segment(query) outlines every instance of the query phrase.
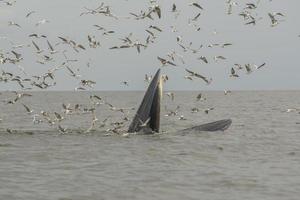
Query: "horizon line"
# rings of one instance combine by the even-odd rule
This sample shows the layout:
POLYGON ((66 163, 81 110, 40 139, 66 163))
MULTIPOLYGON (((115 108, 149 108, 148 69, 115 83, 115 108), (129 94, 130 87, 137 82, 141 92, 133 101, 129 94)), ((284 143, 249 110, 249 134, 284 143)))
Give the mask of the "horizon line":
MULTIPOLYGON (((78 91, 72 90, 0 90, 0 92, 11 92, 15 91, 22 92, 143 92, 146 90, 82 90, 78 91)), ((229 89, 225 91, 240 92, 274 92, 295 91, 300 91, 300 89, 241 89, 229 89)), ((224 92, 225 90, 217 90, 211 89, 213 90, 165 90, 165 92, 197 92, 201 91, 206 92, 224 92)))

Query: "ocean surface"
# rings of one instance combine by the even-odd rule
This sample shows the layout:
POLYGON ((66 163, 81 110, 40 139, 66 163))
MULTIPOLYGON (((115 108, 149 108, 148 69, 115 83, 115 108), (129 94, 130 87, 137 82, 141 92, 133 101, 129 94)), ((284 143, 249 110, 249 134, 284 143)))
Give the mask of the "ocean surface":
POLYGON ((300 111, 285 112, 290 108, 300 108, 300 91, 267 91, 251 92, 234 91, 226 95, 222 92, 202 92, 205 101, 196 101, 197 92, 174 92, 175 96, 174 100, 164 94, 161 110, 161 133, 152 135, 127 135, 126 130, 143 96, 143 92, 33 92, 31 97, 24 96, 13 104, 7 103, 17 97, 13 92, 2 92, 0 96, 0 199, 7 200, 23 199, 38 200, 54 200, 149 199, 175 200, 180 199, 211 199, 218 200, 249 199, 280 200, 284 199, 299 200, 300 194, 300 111), (202 133, 193 132, 183 135, 180 130, 193 126, 225 118, 231 118, 233 122, 230 128, 224 132, 202 133), (60 121, 54 120, 52 125, 45 120, 41 113, 43 109, 53 120, 55 111, 65 118, 60 121), (70 112, 66 116, 61 103, 70 104, 70 112), (95 126, 89 129, 93 118, 93 108, 97 119, 95 126), (27 114, 22 103, 33 109, 33 113, 27 114), (175 110, 178 105, 177 115, 166 116, 171 110, 175 110), (91 99, 90 95, 98 95, 102 100, 91 99), (77 112, 73 110, 75 103, 79 105, 77 112), (200 112, 190 112, 195 106, 200 112), (215 108, 206 114, 204 109, 215 108), (58 124, 66 131, 59 131, 58 124), (119 131, 111 131, 117 126, 119 131), (34 113, 37 119, 33 123, 34 113), (179 120, 181 115, 186 120, 179 120), (103 102, 109 102, 113 107, 103 102))

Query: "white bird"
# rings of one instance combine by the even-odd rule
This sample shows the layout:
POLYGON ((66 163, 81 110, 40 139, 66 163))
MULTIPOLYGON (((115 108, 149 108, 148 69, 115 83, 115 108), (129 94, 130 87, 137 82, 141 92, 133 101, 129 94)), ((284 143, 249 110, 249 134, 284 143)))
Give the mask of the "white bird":
POLYGON ((36 23, 36 26, 42 25, 43 24, 51 22, 45 19, 43 19, 39 21, 36 23))
POLYGON ((22 103, 23 107, 26 109, 27 113, 28 114, 30 114, 34 111, 28 107, 28 106, 22 103))
POLYGON ((55 115, 57 121, 61 121, 65 118, 59 114, 60 113, 54 112, 54 116, 55 115))
POLYGON ((179 115, 181 116, 177 119, 182 120, 188 120, 183 116, 185 115, 179 115))
POLYGON ((39 124, 43 122, 43 120, 37 118, 41 116, 39 114, 35 114, 31 116, 33 117, 32 123, 33 122, 35 124, 39 124))
POLYGON ((260 66, 254 65, 256 69, 259 69, 266 65, 266 63, 262 63, 264 64, 258 65, 260 66))
POLYGON ((191 75, 186 77, 189 78, 191 81, 192 79, 192 77, 196 77, 201 79, 207 83, 208 84, 210 84, 212 82, 212 78, 208 79, 208 78, 199 74, 188 69, 184 69, 191 75))
POLYGON ((43 50, 41 50, 37 44, 33 41, 32 40, 32 44, 33 44, 37 51, 36 53, 39 54, 43 52, 43 50))
POLYGON ((60 125, 58 125, 58 128, 59 132, 64 133, 68 132, 67 131, 67 128, 64 128, 60 125))
POLYGON ((27 18, 31 15, 37 11, 31 11, 26 15, 26 19, 27 18))
POLYGON ((213 108, 208 108, 203 111, 207 114, 210 113, 208 112, 215 109, 213 108))
POLYGON ((20 28, 22 27, 18 24, 12 21, 9 21, 8 24, 10 26, 16 26, 20 28))
POLYGON ((224 95, 226 95, 232 92, 229 90, 224 90, 224 95))
POLYGON ((166 95, 171 98, 172 101, 174 101, 175 96, 173 92, 167 92, 166 95))
POLYGON ((148 83, 151 81, 152 77, 151 75, 145 74, 145 76, 144 81, 148 83))
POLYGON ((285 111, 288 113, 293 112, 300 110, 300 109, 294 108, 289 108, 285 111))
POLYGON ((196 98, 198 102, 199 101, 203 101, 207 99, 204 97, 203 97, 202 93, 199 93, 196 98))
POLYGON ((47 43, 50 50, 50 53, 53 54, 57 53, 59 51, 55 51, 53 47, 47 39, 47 43))
POLYGON ((143 121, 139 119, 140 122, 139 127, 143 128, 141 127, 147 127, 149 123, 151 118, 149 117, 144 123, 143 121))

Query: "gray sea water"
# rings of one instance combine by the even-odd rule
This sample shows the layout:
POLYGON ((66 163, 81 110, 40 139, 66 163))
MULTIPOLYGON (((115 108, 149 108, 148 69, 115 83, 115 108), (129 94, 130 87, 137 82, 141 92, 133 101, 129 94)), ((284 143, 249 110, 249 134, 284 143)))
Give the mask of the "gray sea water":
MULTIPOLYGON (((300 91, 279 91, 237 92, 226 95, 221 92, 202 92, 207 101, 196 101, 197 92, 175 92, 174 102, 167 95, 163 98, 161 125, 162 133, 153 135, 130 135, 126 138, 120 134, 106 132, 112 127, 113 122, 120 121, 127 116, 130 120, 136 111, 129 108, 137 108, 144 92, 34 92, 32 97, 23 97, 13 105, 5 103, 16 96, 12 93, 4 92, 0 95, 0 167, 0 199, 10 200, 19 199, 42 200, 123 199, 212 199, 216 200, 233 199, 262 199, 267 200, 300 199, 300 111, 286 112, 287 109, 300 107, 300 91), (89 127, 93 117, 90 113, 79 115, 66 115, 60 126, 67 128, 67 133, 61 134, 57 128, 57 123, 52 126, 45 122, 34 124, 31 115, 27 114, 21 103, 28 105, 38 115, 42 109, 50 113, 56 112, 62 113, 62 103, 79 104, 83 107, 91 108, 89 95, 96 94, 118 108, 125 107, 124 113, 110 110, 106 104, 95 105, 97 120, 94 130, 84 133, 89 127), (180 134, 181 129, 225 118, 231 118, 233 122, 230 128, 224 132, 180 134), (176 116, 165 116, 171 109, 175 109, 178 104, 180 107, 176 116), (190 112, 193 107, 199 108, 199 112, 195 113, 190 112), (207 115, 203 110, 214 107, 207 115), (187 120, 178 120, 181 114, 187 120), (105 126, 101 122, 108 117, 105 126)), ((129 120, 120 128, 126 130, 129 120)))

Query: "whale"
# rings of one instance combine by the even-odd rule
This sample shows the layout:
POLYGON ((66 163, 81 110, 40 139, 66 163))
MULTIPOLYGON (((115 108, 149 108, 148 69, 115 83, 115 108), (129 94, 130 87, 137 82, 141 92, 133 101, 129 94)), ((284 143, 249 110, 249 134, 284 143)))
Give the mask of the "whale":
POLYGON ((150 83, 141 103, 129 127, 128 131, 129 133, 138 132, 142 129, 149 129, 153 132, 159 132, 160 126, 160 104, 162 96, 162 82, 160 74, 160 69, 158 69, 151 82, 150 83), (142 126, 147 121, 148 119, 148 122, 146 126, 142 126))
MULTIPOLYGON (((162 96, 162 85, 163 81, 160 74, 161 69, 158 69, 151 81, 146 91, 139 107, 130 124, 128 129, 128 133, 132 133, 136 132, 140 133, 149 134, 159 133, 160 127, 160 107, 162 96)), ((213 122, 202 124, 181 130, 186 133, 191 131, 195 132, 209 132, 224 131, 229 128, 232 123, 232 119, 224 119, 218 120, 213 122)))

